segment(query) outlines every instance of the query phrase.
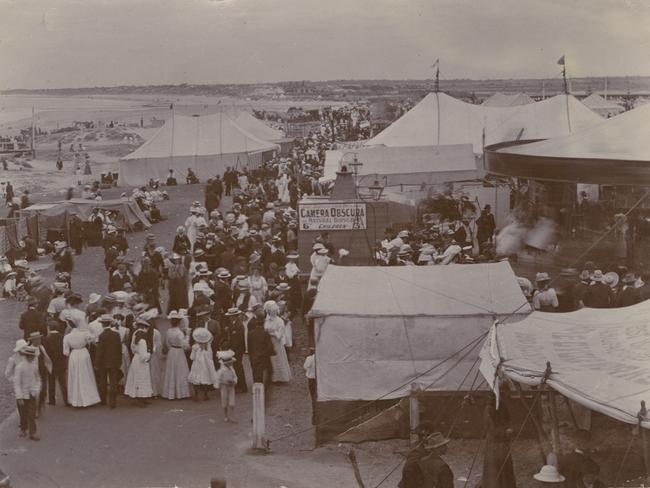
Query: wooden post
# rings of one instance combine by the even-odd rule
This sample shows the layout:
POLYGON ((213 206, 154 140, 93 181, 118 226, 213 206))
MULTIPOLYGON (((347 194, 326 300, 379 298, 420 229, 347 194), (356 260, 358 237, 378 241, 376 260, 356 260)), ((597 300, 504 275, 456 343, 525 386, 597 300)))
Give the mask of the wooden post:
POLYGON ((260 450, 266 450, 266 446, 264 441, 265 427, 265 411, 264 388, 263 383, 254 383, 252 392, 253 400, 253 433, 254 440, 253 449, 260 450))
POLYGON ((650 479, 650 461, 647 443, 647 436, 646 429, 642 427, 642 422, 647 420, 647 410, 645 401, 641 401, 641 409, 638 415, 639 422, 640 438, 642 445, 643 456, 646 475, 646 479, 650 479))
POLYGON ((553 451, 557 459, 559 457, 561 448, 560 443, 559 423, 557 413, 557 409, 555 401, 555 392, 549 387, 548 389, 552 423, 551 439, 553 451))
POLYGON ((420 417, 419 399, 418 397, 420 389, 418 383, 411 383, 411 391, 409 399, 409 414, 410 430, 409 443, 412 447, 418 443, 418 432, 420 417))

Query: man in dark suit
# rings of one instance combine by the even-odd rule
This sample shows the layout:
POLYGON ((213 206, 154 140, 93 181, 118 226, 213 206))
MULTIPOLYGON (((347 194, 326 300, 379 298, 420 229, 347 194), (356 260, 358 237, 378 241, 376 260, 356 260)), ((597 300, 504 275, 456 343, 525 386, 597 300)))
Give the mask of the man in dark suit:
POLYGON ((235 354, 234 369, 238 379, 235 389, 235 393, 247 393, 247 385, 245 371, 243 367, 243 356, 246 350, 245 341, 245 330, 241 318, 242 312, 237 308, 230 308, 226 313, 223 321, 224 323, 222 345, 227 346, 222 349, 231 349, 235 354))
POLYGON ((590 435, 588 431, 580 429, 575 434, 574 439, 575 447, 574 451, 564 456, 559 459, 559 471, 566 479, 564 487, 568 488, 584 488, 583 476, 591 472, 595 463, 587 454, 589 443, 589 439, 590 435))
POLYGON ((265 398, 268 403, 270 396, 270 386, 272 373, 271 358, 274 353, 272 341, 270 336, 264 329, 264 311, 262 305, 256 304, 253 308, 254 317, 248 322, 248 350, 254 383, 263 383, 265 386, 265 398))
POLYGON ((42 344, 52 363, 52 369, 48 375, 47 387, 48 391, 48 405, 55 405, 56 387, 57 381, 62 392, 64 404, 68 406, 67 393, 67 358, 63 352, 63 324, 54 319, 48 323, 48 335, 42 339, 42 344))
POLYGON ((95 359, 95 365, 97 372, 98 385, 102 404, 106 404, 107 394, 107 377, 108 379, 108 402, 111 409, 116 408, 116 400, 118 389, 118 384, 121 372, 120 370, 122 362, 122 347, 120 334, 110 326, 114 323, 112 316, 104 314, 100 317, 100 321, 104 329, 100 335, 96 346, 95 359))
POLYGON ((639 303, 640 299, 639 290, 635 286, 636 278, 634 273, 627 273, 622 280, 623 285, 619 293, 616 298, 615 305, 617 307, 625 307, 639 303))

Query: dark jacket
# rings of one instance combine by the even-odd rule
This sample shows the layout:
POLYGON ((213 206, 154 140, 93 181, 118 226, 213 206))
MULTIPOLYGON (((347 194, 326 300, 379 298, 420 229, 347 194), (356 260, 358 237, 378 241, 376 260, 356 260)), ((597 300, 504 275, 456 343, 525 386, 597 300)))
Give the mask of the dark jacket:
POLYGON ((257 365, 262 364, 269 360, 273 353, 273 344, 270 336, 261 325, 256 325, 254 321, 258 321, 262 319, 252 318, 248 325, 249 329, 248 336, 248 351, 251 365, 257 365))
POLYGON ((640 299, 639 292, 634 286, 625 286, 620 292, 616 298, 615 305, 617 307, 625 307, 639 303, 640 299))
POLYGON ((105 328, 99 337, 96 347, 94 364, 97 369, 119 369, 122 364, 122 344, 120 334, 116 331, 109 328, 105 328))
POLYGON ((28 339, 30 334, 34 332, 40 332, 43 336, 47 335, 47 329, 43 315, 35 309, 29 309, 20 316, 19 327, 23 332, 25 341, 28 339))
POLYGON ((584 486, 582 479, 583 475, 593 469, 593 464, 595 464, 588 456, 582 453, 574 451, 567 455, 559 457, 559 472, 566 477, 565 486, 567 488, 583 488, 584 486))
POLYGON ((65 370, 67 366, 67 358, 63 352, 63 334, 58 331, 51 330, 48 335, 42 339, 42 344, 47 354, 51 358, 53 370, 65 370))
POLYGON ((607 308, 611 306, 613 294, 611 289, 608 285, 598 282, 591 285, 587 289, 583 300, 584 306, 592 308, 607 308))

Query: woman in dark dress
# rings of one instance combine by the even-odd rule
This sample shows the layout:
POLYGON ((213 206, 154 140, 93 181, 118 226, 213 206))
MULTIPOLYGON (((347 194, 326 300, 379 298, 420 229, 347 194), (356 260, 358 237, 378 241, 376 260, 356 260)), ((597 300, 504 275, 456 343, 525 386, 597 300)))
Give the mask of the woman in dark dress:
POLYGON ((174 253, 171 258, 171 264, 168 270, 168 283, 169 297, 167 311, 168 315, 173 310, 188 309, 188 270, 182 259, 181 255, 174 253))
POLYGON ((159 292, 160 288, 160 279, 159 275, 152 267, 150 259, 145 257, 142 261, 142 269, 137 277, 135 285, 136 291, 143 296, 144 302, 148 303, 151 307, 156 307, 161 312, 159 292))

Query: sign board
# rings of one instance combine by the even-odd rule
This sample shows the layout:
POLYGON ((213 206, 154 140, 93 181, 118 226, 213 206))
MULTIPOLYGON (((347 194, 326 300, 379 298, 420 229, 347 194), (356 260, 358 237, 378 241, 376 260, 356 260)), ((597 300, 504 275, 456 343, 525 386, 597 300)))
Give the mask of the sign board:
POLYGON ((301 203, 299 206, 299 226, 301 230, 321 230, 325 231, 336 230, 345 230, 356 229, 365 230, 367 227, 366 217, 367 213, 367 208, 365 203, 337 203, 319 202, 317 203, 301 203))

